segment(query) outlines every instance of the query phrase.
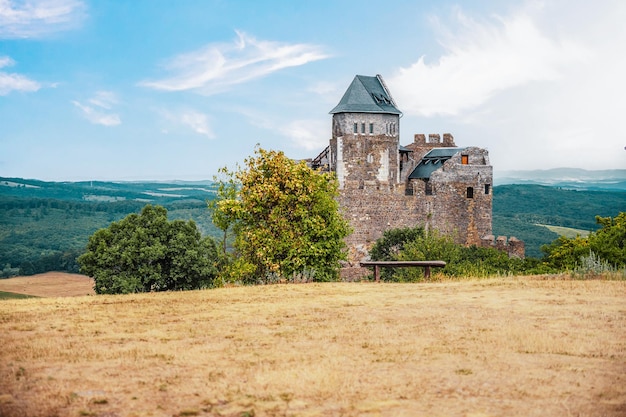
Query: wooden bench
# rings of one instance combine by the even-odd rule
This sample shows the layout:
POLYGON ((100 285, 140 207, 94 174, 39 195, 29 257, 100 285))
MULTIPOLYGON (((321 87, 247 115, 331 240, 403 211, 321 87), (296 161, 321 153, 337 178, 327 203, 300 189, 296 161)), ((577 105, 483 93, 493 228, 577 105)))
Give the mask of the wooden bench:
POLYGON ((424 267, 424 278, 430 278, 430 267, 445 267, 446 263, 445 261, 365 261, 360 263, 360 267, 374 267, 374 277, 376 282, 380 282, 380 267, 424 267))

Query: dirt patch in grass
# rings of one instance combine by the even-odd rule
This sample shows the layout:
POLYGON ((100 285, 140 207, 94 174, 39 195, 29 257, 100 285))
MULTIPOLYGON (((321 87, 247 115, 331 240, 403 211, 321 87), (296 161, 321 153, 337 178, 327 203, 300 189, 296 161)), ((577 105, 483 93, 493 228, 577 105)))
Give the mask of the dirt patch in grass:
POLYGON ((577 281, 510 278, 450 283, 404 284, 340 283, 268 286, 140 295, 4 300, 0 306, 0 415, 9 416, 315 416, 626 416, 626 281, 577 281))
POLYGON ((84 275, 58 272, 49 272, 42 274, 4 279, 0 279, 0 291, 43 297, 61 297, 91 295, 95 294, 93 287, 94 280, 84 275))

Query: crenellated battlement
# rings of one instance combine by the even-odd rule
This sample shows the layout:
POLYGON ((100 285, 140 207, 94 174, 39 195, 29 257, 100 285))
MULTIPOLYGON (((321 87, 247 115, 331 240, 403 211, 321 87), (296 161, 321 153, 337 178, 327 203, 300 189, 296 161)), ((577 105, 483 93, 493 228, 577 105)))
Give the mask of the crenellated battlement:
POLYGON ((430 133, 427 138, 425 134, 414 134, 414 140, 413 145, 420 147, 456 147, 453 135, 449 133, 443 133, 443 141, 440 134, 436 133, 430 133))
POLYGON ((489 235, 481 237, 481 247, 494 248, 500 251, 507 253, 510 258, 515 257, 515 258, 524 259, 525 257, 525 246, 524 242, 511 235, 507 242, 507 237, 503 236, 498 236, 497 238, 493 235, 489 235))

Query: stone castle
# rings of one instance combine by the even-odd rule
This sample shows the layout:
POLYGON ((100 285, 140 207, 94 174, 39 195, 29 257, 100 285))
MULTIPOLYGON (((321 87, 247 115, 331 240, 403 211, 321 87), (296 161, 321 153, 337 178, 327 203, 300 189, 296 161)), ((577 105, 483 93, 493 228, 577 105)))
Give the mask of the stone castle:
POLYGON ((454 237, 456 242, 467 245, 492 246, 518 257, 524 257, 524 243, 514 238, 494 237, 492 233, 492 195, 493 171, 487 150, 476 147, 457 147, 452 134, 415 135, 413 143, 401 147, 399 137, 401 112, 394 101, 382 77, 357 75, 336 107, 332 109, 332 135, 329 146, 310 162, 312 167, 336 173, 340 189, 339 202, 354 232, 346 239, 349 252, 348 260, 354 266, 368 258, 368 251, 384 231, 392 228, 421 226, 428 230, 434 229, 454 237))

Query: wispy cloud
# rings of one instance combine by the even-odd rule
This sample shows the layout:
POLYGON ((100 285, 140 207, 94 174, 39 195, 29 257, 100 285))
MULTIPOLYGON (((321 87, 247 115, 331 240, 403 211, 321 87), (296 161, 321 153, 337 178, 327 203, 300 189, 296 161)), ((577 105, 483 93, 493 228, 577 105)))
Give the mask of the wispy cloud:
POLYGON ((142 81, 140 85, 158 90, 171 91, 193 90, 208 95, 223 91, 234 85, 240 84, 266 76, 281 69, 302 65, 330 57, 319 46, 308 44, 290 44, 272 41, 258 40, 242 32, 237 31, 237 38, 234 42, 225 44, 221 43, 210 44, 199 50, 177 56, 169 60, 164 66, 168 70, 174 74, 170 77, 153 81, 142 81))
MULTIPOLYGON (((10 92, 15 91, 33 92, 41 89, 41 84, 20 74, 14 73, 9 73, 4 71, 0 71, 0 96, 8 95, 10 92)), ((0 68, 11 66, 15 64, 14 60, 7 56, 0 56, 0 68)))
POLYGON ((481 21, 473 20, 457 8, 453 14, 455 33, 446 30, 436 17, 432 23, 439 29, 440 41, 446 52, 435 63, 427 64, 424 55, 408 68, 401 68, 387 81, 397 100, 401 104, 404 112, 422 116, 445 115, 454 115, 482 104, 499 92, 536 81, 550 81, 559 79, 567 68, 585 59, 588 52, 576 43, 550 38, 538 28, 531 16, 523 10, 508 17, 493 16, 489 19, 481 21))
POLYGON ((204 114, 194 111, 188 111, 180 114, 180 122, 184 125, 190 128, 197 133, 205 136, 211 139, 215 137, 215 136, 209 124, 208 116, 204 114))
POLYGON ((324 147, 328 145, 328 124, 325 120, 309 119, 304 120, 295 120, 280 128, 280 133, 291 140, 295 147, 309 151, 316 150, 324 147))
POLYGON ((78 101, 72 101, 73 104, 82 111, 83 116, 92 123, 110 127, 119 125, 122 123, 119 115, 111 111, 114 105, 118 103, 118 99, 114 93, 107 91, 98 91, 94 96, 88 99, 86 104, 78 101))
POLYGON ((0 38, 38 38, 56 32, 70 29, 79 25, 85 17, 86 6, 82 0, 27 0, 23 1, 7 0, 0 0, 0 38))
MULTIPOLYGON (((182 110, 158 110, 159 115, 172 124, 176 126, 181 126, 186 129, 190 129, 197 134, 204 136, 210 139, 216 138, 212 129, 209 116, 194 109, 184 109, 182 110)), ((170 129, 164 129, 164 133, 169 133, 170 129)))

